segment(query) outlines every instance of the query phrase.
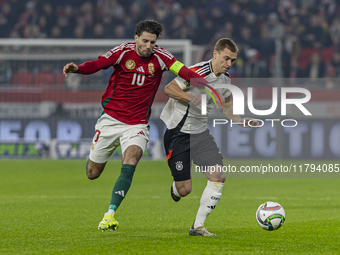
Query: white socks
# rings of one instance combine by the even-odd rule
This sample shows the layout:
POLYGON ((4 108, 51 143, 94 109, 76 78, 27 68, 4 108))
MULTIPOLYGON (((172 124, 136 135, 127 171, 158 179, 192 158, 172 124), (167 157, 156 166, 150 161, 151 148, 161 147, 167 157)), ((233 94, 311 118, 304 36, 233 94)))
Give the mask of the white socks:
POLYGON ((194 228, 196 228, 200 226, 204 226, 204 223, 207 217, 213 210, 216 206, 222 195, 222 191, 224 183, 218 182, 212 182, 208 181, 205 190, 204 190, 200 200, 200 206, 198 210, 194 224, 194 228))

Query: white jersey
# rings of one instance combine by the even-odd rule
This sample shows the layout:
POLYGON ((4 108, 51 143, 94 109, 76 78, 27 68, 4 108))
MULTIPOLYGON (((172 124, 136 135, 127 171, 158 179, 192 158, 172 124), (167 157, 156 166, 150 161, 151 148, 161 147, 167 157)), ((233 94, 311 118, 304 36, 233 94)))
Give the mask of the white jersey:
MULTIPOLYGON (((201 105, 195 106, 190 103, 170 98, 162 111, 160 118, 166 125, 168 129, 176 128, 184 117, 185 121, 180 131, 184 133, 197 134, 204 132, 207 128, 208 119, 211 111, 215 106, 212 98, 207 94, 207 114, 202 116, 201 109, 201 105)), ((207 80, 210 86, 214 88, 218 84, 231 84, 231 79, 229 73, 221 74, 218 78, 212 71, 211 60, 202 62, 188 68, 200 75, 207 80)), ((180 88, 192 95, 202 94, 202 90, 189 84, 188 82, 180 77, 176 77, 175 80, 180 88)), ((231 92, 227 89, 215 89, 224 97, 220 99, 225 102, 224 106, 230 104, 230 98, 231 92)), ((211 91, 208 87, 205 87, 206 90, 211 91)))

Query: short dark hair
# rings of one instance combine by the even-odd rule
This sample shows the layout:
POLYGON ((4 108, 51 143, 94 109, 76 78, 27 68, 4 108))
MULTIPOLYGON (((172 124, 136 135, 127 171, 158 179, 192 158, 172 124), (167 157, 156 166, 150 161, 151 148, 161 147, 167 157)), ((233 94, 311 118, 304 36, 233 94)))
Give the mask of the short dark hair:
POLYGON ((143 20, 145 21, 140 21, 136 26, 135 30, 135 34, 138 36, 141 36, 144 31, 149 33, 152 34, 156 34, 157 37, 162 34, 163 26, 159 22, 152 20, 143 20))
POLYGON ((239 52, 238 51, 238 48, 236 44, 232 39, 226 38, 220 38, 215 45, 215 50, 220 53, 222 51, 226 48, 227 48, 231 51, 235 53, 239 52))

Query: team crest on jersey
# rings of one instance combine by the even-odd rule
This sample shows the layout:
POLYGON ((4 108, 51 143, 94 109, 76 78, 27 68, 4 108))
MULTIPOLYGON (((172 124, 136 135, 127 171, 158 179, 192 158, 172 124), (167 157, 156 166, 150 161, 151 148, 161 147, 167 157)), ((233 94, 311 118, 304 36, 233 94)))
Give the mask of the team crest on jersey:
POLYGON ((148 70, 150 74, 153 74, 155 71, 154 64, 153 63, 149 63, 148 66, 148 70))
POLYGON ((132 69, 135 67, 135 62, 132 60, 128 60, 125 65, 127 69, 131 70, 132 69))
POLYGON ((92 141, 91 146, 91 150, 95 149, 94 148, 94 145, 92 141))
POLYGON ((109 51, 103 55, 101 55, 108 59, 112 54, 112 53, 113 52, 109 51))

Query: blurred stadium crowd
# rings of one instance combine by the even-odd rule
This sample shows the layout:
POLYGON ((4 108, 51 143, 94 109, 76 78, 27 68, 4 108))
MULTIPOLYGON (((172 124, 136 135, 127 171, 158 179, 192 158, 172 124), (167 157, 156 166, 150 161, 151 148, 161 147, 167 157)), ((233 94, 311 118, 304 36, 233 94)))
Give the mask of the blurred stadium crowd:
MULTIPOLYGON (((133 39, 135 24, 141 20, 152 19, 159 21, 164 25, 164 31, 161 39, 191 39, 194 44, 212 46, 220 37, 228 37, 234 39, 240 50, 238 59, 234 66, 231 70, 233 77, 274 77, 276 68, 275 56, 278 41, 282 41, 281 54, 282 77, 303 77, 320 78, 325 77, 336 78, 340 77, 340 4, 338 0, 191 0, 91 0, 87 1, 77 0, 64 0, 52 1, 32 0, 28 1, 18 0, 0 0, 0 38, 110 38, 114 39, 129 38, 133 39)), ((5 64, 2 60, 0 64, 0 76, 4 77, 5 64)))

